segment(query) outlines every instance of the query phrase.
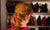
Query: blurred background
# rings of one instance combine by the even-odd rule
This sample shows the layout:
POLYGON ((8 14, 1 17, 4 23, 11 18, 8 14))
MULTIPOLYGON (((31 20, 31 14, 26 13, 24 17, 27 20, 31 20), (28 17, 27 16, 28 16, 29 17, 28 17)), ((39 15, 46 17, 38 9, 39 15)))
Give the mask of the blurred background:
POLYGON ((0 22, 1 26, 1 30, 3 30, 7 28, 10 28, 11 26, 11 18, 14 13, 14 9, 17 4, 22 2, 27 3, 32 6, 34 13, 30 16, 30 20, 27 25, 31 30, 50 30, 50 0, 1 0, 1 21, 0 19, 1 23, 0 22))

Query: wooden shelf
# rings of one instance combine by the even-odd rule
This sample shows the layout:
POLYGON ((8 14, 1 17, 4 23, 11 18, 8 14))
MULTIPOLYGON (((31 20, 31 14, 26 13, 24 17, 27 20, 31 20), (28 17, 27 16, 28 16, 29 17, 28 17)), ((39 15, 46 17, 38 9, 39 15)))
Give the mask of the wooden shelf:
POLYGON ((34 13, 31 15, 50 15, 50 12, 46 12, 48 13, 34 13))
POLYGON ((13 13, 6 13, 9 14, 15 14, 13 13))
POLYGON ((27 26, 31 28, 42 27, 50 27, 50 26, 27 26))
MULTIPOLYGON (((50 12, 46 12, 48 13, 34 13, 31 15, 50 15, 50 12)), ((13 13, 6 13, 9 14, 15 14, 13 13)))
MULTIPOLYGON (((28 1, 32 2, 33 1, 38 1, 36 0, 5 0, 8 1, 28 1)), ((50 0, 37 0, 41 2, 42 1, 49 2, 50 0)))

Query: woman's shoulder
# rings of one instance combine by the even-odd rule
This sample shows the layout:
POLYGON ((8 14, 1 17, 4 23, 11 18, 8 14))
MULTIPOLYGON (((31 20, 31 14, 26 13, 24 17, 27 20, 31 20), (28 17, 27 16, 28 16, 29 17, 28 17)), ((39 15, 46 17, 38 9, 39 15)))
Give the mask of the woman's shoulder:
POLYGON ((3 29, 6 30, 10 30, 14 29, 14 26, 10 27, 12 28, 3 29))
MULTIPOLYGON (((24 27, 19 30, 31 30, 27 27, 24 27)), ((12 28, 4 29, 5 30, 10 30, 14 29, 14 26, 10 27, 12 28)))

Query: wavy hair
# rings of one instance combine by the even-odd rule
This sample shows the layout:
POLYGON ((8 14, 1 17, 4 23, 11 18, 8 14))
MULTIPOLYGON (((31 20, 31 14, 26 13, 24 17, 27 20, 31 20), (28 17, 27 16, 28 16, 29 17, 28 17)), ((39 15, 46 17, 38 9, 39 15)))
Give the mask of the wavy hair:
POLYGON ((24 20, 22 19, 26 20, 25 19, 26 14, 28 17, 28 15, 33 13, 33 9, 32 8, 29 4, 25 3, 18 3, 15 8, 15 12, 12 17, 11 20, 11 26, 15 26, 14 30, 20 30, 20 28, 21 24, 20 23, 24 20))

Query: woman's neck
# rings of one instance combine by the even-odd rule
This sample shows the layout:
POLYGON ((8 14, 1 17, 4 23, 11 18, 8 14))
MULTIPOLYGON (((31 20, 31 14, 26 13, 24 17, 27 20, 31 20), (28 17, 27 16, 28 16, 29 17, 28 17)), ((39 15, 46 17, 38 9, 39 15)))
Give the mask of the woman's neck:
POLYGON ((21 25, 23 26, 19 26, 22 27, 27 27, 27 25, 21 25))

